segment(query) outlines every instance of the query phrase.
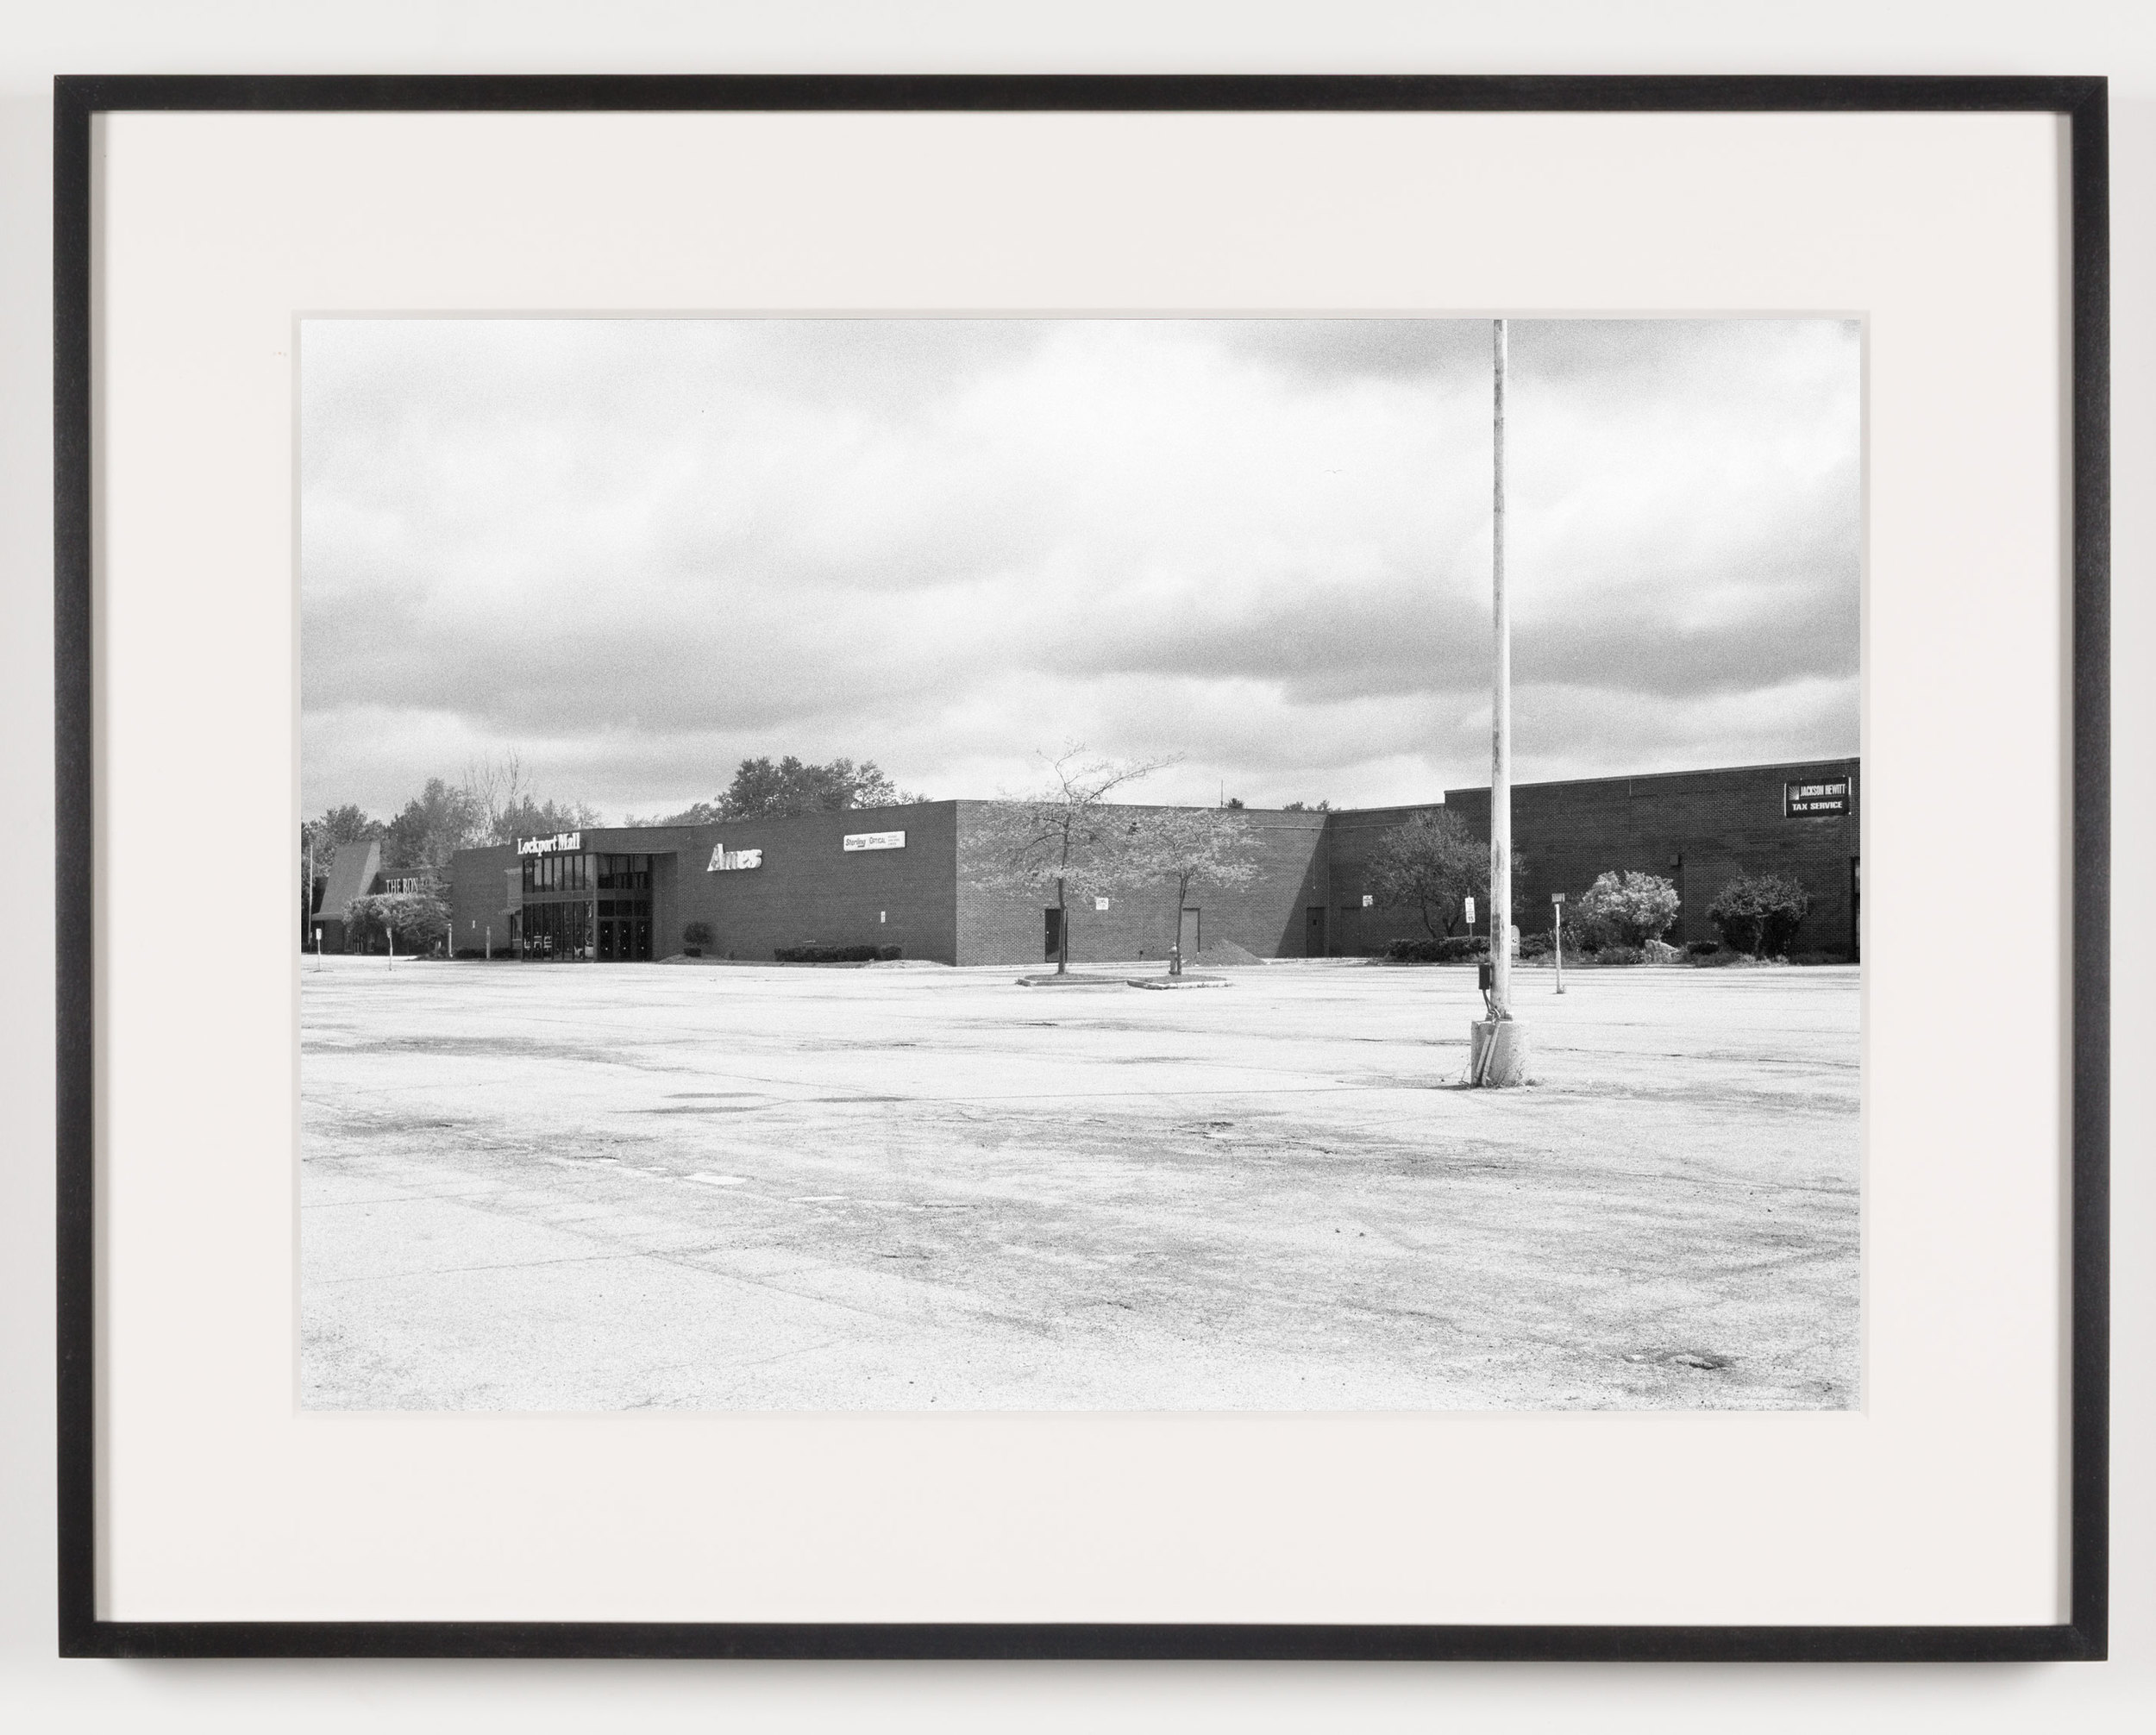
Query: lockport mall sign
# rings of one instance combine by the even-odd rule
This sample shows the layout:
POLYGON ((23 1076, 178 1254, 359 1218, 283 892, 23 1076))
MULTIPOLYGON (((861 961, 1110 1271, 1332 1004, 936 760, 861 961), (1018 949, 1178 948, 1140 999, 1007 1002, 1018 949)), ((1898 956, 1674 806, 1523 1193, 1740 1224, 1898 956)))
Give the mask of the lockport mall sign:
POLYGON ((516 847, 519 855, 576 852, 581 849, 581 833, 577 831, 559 833, 548 837, 535 837, 518 840, 516 847))
POLYGON ((1784 786, 1784 817, 1803 817, 1845 815, 1849 811, 1849 781, 1846 780, 1816 782, 1787 782, 1784 786))

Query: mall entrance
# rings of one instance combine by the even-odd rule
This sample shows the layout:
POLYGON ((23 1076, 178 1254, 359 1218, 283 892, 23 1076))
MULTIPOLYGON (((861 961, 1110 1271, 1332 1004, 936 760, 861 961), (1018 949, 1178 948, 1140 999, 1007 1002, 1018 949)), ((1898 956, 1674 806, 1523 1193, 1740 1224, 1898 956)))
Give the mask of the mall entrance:
POLYGON ((649 961, 654 957, 650 855, 562 854, 526 858, 522 867, 523 896, 517 926, 520 955, 528 961, 649 961))

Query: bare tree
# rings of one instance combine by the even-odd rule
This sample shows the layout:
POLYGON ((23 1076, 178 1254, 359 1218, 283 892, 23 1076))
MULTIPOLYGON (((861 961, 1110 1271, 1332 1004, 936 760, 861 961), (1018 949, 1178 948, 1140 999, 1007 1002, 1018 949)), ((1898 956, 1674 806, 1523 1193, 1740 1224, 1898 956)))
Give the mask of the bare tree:
POLYGON ((1073 743, 1048 764, 1049 776, 1034 794, 1000 798, 965 835, 960 866, 962 876, 968 884, 991 889, 1054 889, 1058 918, 1057 974, 1067 974, 1069 946, 1068 896, 1106 893, 1130 882, 1136 818, 1108 797, 1175 761, 1171 760, 1123 761, 1088 758, 1082 745, 1073 743))
POLYGON ((504 816, 520 808, 530 797, 519 753, 512 748, 498 758, 491 755, 482 760, 467 761, 462 784, 478 813, 486 836, 500 842, 504 816))
POLYGON ((1169 953, 1169 974, 1181 975, 1184 963, 1181 945, 1181 914, 1194 886, 1208 886, 1225 890, 1245 886, 1257 874, 1256 830, 1238 808, 1232 808, 1151 810, 1140 816, 1127 844, 1126 873, 1131 881, 1174 886, 1170 931, 1176 936, 1169 953))

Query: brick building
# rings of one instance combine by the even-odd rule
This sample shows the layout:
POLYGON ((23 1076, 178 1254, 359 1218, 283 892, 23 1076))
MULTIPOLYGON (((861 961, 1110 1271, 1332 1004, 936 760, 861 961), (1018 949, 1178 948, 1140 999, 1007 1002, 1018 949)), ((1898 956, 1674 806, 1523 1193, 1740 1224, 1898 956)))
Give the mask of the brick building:
MULTIPOLYGON (((986 888, 965 869, 968 839, 977 840, 994 804, 950 801, 693 826, 595 829, 457 854, 449 895, 454 949, 559 960, 641 961, 680 953, 692 924, 709 930, 706 955, 768 961, 777 948, 809 944, 895 945, 903 957, 960 964, 1035 964, 1057 953, 1056 916, 1038 893, 986 888)), ((1799 944, 1853 952, 1858 816, 1856 761, 1517 786, 1513 812, 1520 864, 1514 903, 1522 928, 1545 926, 1550 890, 1579 893, 1606 868, 1644 868, 1676 879, 1684 900, 1678 936, 1706 935, 1705 905, 1739 868, 1795 872, 1815 900, 1799 944)), ((1178 912, 1171 886, 1069 898, 1069 956, 1075 963, 1163 959, 1181 933, 1186 954, 1226 941, 1263 957, 1363 955, 1425 930, 1415 912, 1378 905, 1365 884, 1370 855, 1383 836, 1417 812, 1450 810, 1487 836, 1488 790, 1459 790, 1428 806, 1329 811, 1243 810, 1259 870, 1244 887, 1194 889, 1178 912)))
MULTIPOLYGON (((1812 901, 1795 949, 1858 953, 1861 762, 1846 759, 1515 786, 1513 792, 1514 922, 1525 933, 1550 926, 1550 893, 1559 890, 1576 899, 1601 871, 1650 871, 1673 881, 1682 899, 1677 924, 1670 937, 1681 943, 1716 937, 1706 912, 1718 893, 1740 872, 1787 874, 1802 884, 1812 901)), ((1488 838, 1489 791, 1483 787, 1447 791, 1445 805, 1478 837, 1488 838)))

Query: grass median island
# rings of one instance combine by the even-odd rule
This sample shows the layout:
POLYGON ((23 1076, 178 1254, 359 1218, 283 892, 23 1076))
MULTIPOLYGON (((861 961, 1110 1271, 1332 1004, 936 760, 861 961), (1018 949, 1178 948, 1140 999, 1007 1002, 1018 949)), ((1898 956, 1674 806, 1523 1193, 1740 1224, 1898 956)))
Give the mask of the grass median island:
POLYGON ((1534 1029, 1538 1089, 1504 1095, 1457 1090, 1477 997, 1471 972, 1274 965, 1234 972, 1230 993, 1020 994, 1007 967, 913 972, 741 966, 722 973, 605 964, 517 971, 382 968, 380 959, 333 957, 302 971, 302 1403, 336 1409, 1847 1407, 1858 1400, 1858 971, 1599 970, 1558 998, 1536 976, 1515 1004, 1534 1029))

